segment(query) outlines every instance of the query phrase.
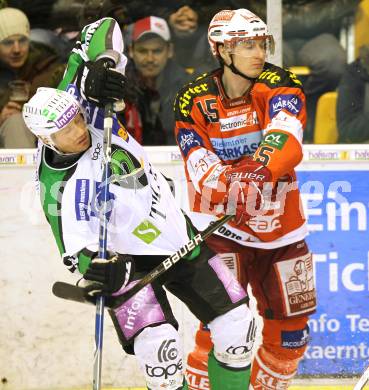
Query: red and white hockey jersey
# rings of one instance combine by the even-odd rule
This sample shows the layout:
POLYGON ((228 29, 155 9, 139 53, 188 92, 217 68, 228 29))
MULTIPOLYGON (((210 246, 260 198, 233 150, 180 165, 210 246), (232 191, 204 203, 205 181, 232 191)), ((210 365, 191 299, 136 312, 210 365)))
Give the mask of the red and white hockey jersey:
POLYGON ((302 135, 306 120, 305 98, 301 83, 293 73, 266 62, 264 70, 246 94, 238 99, 229 99, 224 91, 221 80, 222 73, 220 69, 197 79, 183 88, 177 95, 175 104, 176 126, 176 138, 184 160, 189 192, 191 219, 201 229, 219 214, 216 205, 219 201, 220 187, 219 177, 226 168, 245 158, 251 158, 261 162, 270 169, 273 177, 273 191, 267 200, 267 213, 253 217, 245 226, 237 226, 231 222, 216 233, 244 245, 265 248, 275 248, 303 239, 306 234, 305 220, 300 202, 300 197, 294 169, 302 159, 302 135))

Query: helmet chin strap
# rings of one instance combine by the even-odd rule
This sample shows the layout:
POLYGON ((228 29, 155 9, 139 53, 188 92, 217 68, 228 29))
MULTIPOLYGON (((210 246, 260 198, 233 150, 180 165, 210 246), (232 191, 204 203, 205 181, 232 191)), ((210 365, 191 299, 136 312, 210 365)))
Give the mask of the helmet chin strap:
POLYGON ((73 153, 65 153, 59 150, 53 142, 49 144, 45 143, 44 144, 46 147, 52 150, 56 153, 61 156, 65 156, 73 153))
POLYGON ((238 70, 235 66, 233 60, 233 56, 234 55, 230 54, 231 60, 231 64, 226 64, 224 60, 220 56, 221 63, 223 63, 223 65, 228 67, 233 73, 238 75, 252 82, 253 82, 258 78, 256 77, 250 77, 243 73, 238 70))

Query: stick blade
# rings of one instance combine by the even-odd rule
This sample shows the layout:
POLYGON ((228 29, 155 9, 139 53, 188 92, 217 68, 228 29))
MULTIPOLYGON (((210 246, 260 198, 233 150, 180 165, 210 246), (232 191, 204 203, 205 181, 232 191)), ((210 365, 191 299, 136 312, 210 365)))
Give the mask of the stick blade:
POLYGON ((86 294, 83 288, 74 285, 59 281, 58 281, 53 284, 52 289, 54 296, 67 300, 83 303, 89 303, 93 304, 94 303, 87 299, 86 294))

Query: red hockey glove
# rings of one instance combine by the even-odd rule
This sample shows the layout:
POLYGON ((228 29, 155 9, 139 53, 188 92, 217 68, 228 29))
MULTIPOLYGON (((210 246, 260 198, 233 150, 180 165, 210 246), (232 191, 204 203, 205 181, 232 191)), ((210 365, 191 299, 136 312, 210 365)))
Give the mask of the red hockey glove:
POLYGON ((227 187, 227 195, 225 200, 226 214, 235 214, 235 223, 238 225, 244 225, 250 218, 259 214, 262 212, 263 198, 262 194, 264 183, 271 182, 272 180, 272 175, 268 168, 256 161, 245 159, 229 168, 225 172, 227 187))

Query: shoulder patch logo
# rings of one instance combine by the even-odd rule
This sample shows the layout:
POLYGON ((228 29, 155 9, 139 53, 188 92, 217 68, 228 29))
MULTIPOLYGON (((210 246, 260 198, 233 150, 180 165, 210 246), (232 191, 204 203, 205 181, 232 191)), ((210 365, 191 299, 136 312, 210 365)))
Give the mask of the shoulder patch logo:
POLYGON ((177 138, 178 145, 179 145, 181 150, 185 157, 186 157, 192 148, 199 146, 203 146, 203 142, 201 138, 196 132, 191 129, 181 128, 178 133, 177 138))
POLYGON ((286 110, 293 115, 297 115, 301 109, 303 104, 301 98, 294 94, 280 94, 272 97, 269 103, 269 116, 271 119, 282 110, 286 110))

